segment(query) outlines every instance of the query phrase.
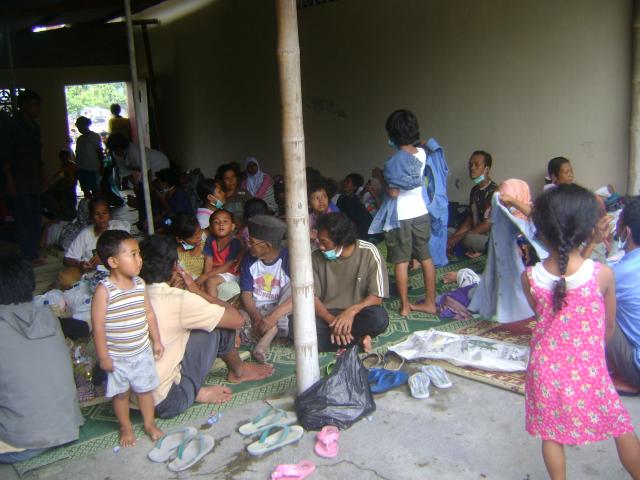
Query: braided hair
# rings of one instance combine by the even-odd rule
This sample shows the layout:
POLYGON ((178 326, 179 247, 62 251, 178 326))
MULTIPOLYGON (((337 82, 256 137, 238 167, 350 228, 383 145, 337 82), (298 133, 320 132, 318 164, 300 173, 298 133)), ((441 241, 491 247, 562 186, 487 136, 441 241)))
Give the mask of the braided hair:
POLYGON ((554 313, 561 311, 565 304, 566 288, 566 282, 565 277, 571 252, 578 248, 592 236, 597 223, 603 213, 593 193, 575 184, 560 185, 543 193, 535 202, 532 215, 533 222, 537 230, 537 234, 550 249, 557 252, 559 265, 560 279, 555 282, 553 292, 553 305, 554 313))

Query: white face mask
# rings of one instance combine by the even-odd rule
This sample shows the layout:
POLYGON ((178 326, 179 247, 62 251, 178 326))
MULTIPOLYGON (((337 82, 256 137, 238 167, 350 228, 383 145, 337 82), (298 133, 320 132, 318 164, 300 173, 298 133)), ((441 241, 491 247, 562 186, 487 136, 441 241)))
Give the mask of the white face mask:
POLYGON ((624 229, 622 234, 618 236, 617 244, 618 248, 618 250, 624 250, 626 246, 628 238, 628 237, 623 239, 624 233, 624 229))

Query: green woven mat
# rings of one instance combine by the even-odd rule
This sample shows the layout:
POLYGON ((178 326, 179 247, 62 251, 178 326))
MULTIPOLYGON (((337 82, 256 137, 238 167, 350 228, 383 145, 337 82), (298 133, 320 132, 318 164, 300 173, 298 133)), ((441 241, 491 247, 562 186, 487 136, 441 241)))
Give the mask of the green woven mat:
MULTIPOLYGON (((233 391, 233 396, 230 402, 220 405, 195 404, 182 414, 170 420, 158 420, 158 426, 164 429, 204 419, 212 413, 222 411, 282 394, 293 389, 296 385, 295 368, 295 355, 292 345, 274 344, 270 350, 267 361, 275 366, 275 374, 267 380, 230 385, 233 391)), ((31 460, 14 464, 14 468, 21 476, 27 472, 63 460, 74 460, 89 456, 105 449, 112 448, 118 444, 118 423, 112 408, 112 402, 82 408, 85 424, 81 427, 79 439, 71 444, 51 450, 31 460)), ((390 324, 386 332, 374 340, 373 349, 382 352, 390 345, 397 343, 407 338, 411 332, 432 328, 456 328, 457 323, 451 319, 440 319, 435 315, 413 312, 407 317, 402 317, 398 314, 399 302, 398 298, 390 298, 384 302, 385 309, 389 312, 390 324)), ((409 280, 409 295, 412 302, 424 295, 422 270, 410 271, 409 280)), ((438 279, 442 273, 466 267, 471 268, 479 272, 484 268, 485 258, 460 261, 438 270, 438 279)), ((210 372, 205 382, 206 385, 224 384, 227 373, 226 368, 210 372)), ((138 412, 133 411, 131 416, 137 436, 143 436, 142 419, 138 412)), ((327 363, 336 357, 334 353, 320 353, 319 358, 322 373, 327 363)), ((455 288, 455 284, 445 286, 438 280, 437 289, 439 293, 455 288)), ((380 247, 382 255, 387 254, 383 243, 380 247)), ((393 282, 393 267, 390 266, 390 281, 393 282)))

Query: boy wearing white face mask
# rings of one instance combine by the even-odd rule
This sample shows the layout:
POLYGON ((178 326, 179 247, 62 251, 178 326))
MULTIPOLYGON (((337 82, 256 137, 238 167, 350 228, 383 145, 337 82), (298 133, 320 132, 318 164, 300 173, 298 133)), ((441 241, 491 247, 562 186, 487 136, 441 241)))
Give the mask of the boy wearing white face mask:
MULTIPOLYGON (((312 254, 312 262, 314 277, 316 324, 319 351, 332 351, 357 343, 367 352, 371 350, 372 339, 386 331, 389 320, 388 314, 382 306, 383 298, 388 297, 388 274, 385 263, 375 245, 362 240, 358 240, 356 227, 350 219, 341 213, 329 213, 319 217, 317 222, 319 246, 319 250, 312 254)), ((290 335, 293 329, 290 323, 290 335)))
POLYGON ((468 167, 469 175, 474 184, 470 194, 471 213, 448 239, 447 248, 450 253, 460 242, 467 253, 472 254, 485 253, 487 249, 487 243, 491 227, 491 200, 493 195, 498 188, 497 184, 491 180, 490 173, 492 162, 492 156, 487 152, 480 150, 473 152, 469 160, 468 167))

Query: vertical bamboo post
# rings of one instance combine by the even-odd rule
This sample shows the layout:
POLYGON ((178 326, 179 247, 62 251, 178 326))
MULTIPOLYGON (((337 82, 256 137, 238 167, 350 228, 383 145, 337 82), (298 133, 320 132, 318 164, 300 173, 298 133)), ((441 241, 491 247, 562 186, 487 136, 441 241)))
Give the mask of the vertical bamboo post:
POLYGON ((640 0, 635 0, 633 4, 633 47, 632 73, 631 106, 630 137, 630 148, 627 195, 637 195, 640 190, 640 169, 638 163, 640 160, 640 0))
POLYGON ((147 230, 150 235, 154 233, 154 228, 151 202, 146 153, 144 142, 144 126, 142 122, 140 102, 140 94, 138 81, 136 56, 133 29, 133 25, 131 15, 131 0, 124 0, 129 58, 130 72, 133 91, 133 99, 137 131, 138 148, 141 161, 141 165, 145 206, 148 228, 147 230))
POLYGON ((294 339, 298 393, 302 393, 320 378, 319 369, 314 304, 313 278, 309 234, 305 163, 305 147, 303 123, 300 66, 300 55, 296 4, 295 0, 276 0, 278 28, 278 52, 282 114, 282 141, 284 157, 286 204, 286 215, 291 274, 293 307, 294 339))
POLYGON ((11 113, 15 112, 17 108, 16 88, 15 75, 15 69, 13 59, 13 52, 11 40, 11 35, 8 24, 7 22, 4 26, 6 48, 9 67, 10 79, 10 87, 11 113))

